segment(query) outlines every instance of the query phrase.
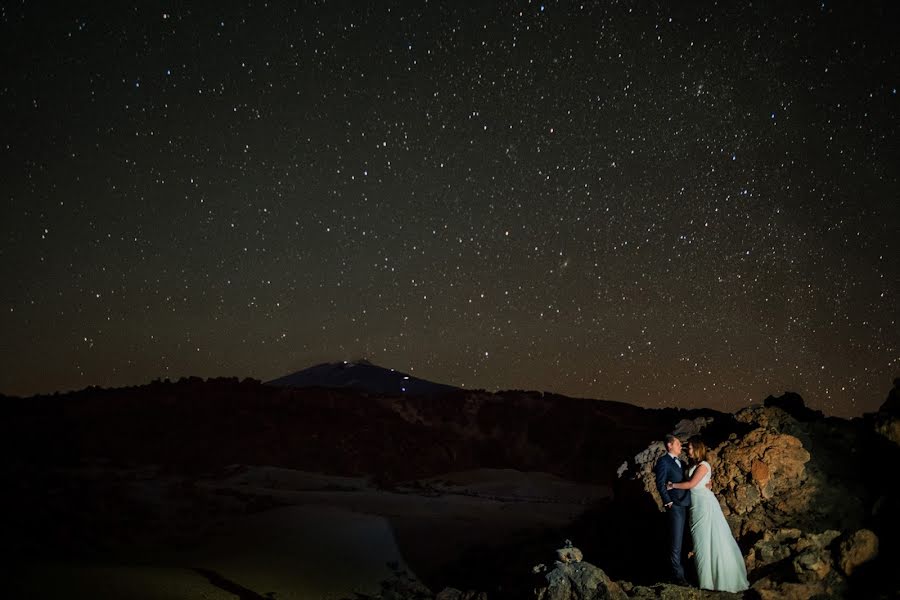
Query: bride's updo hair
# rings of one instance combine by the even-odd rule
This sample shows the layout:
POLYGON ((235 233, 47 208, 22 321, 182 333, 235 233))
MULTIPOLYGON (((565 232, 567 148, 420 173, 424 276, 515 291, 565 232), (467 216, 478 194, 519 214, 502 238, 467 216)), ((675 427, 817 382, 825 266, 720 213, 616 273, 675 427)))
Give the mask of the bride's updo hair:
POLYGON ((697 463, 707 460, 708 449, 702 438, 698 435, 694 435, 687 440, 692 449, 693 449, 694 459, 697 463))

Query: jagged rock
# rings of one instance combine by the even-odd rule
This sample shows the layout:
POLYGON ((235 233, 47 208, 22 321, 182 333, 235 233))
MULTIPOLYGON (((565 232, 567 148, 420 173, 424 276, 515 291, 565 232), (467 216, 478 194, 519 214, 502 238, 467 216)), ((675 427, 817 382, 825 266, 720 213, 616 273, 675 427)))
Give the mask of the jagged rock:
MULTIPOLYGON (((897 498, 885 492, 873 492, 866 479, 847 474, 870 473, 874 460, 895 461, 889 445, 863 441, 861 424, 822 418, 803 412, 800 396, 788 395, 765 406, 751 406, 735 414, 735 421, 747 427, 741 435, 734 433, 708 452, 713 469, 712 488, 739 543, 744 548, 755 540, 746 557, 749 577, 759 597, 785 600, 817 596, 832 597, 847 593, 848 576, 861 565, 878 557, 878 535, 862 526, 875 518, 878 523, 889 523, 897 498), (886 454, 860 454, 874 451, 886 454)), ((660 504, 651 467, 664 451, 660 443, 655 443, 635 457, 637 476, 646 492, 660 504)), ((660 585, 650 589, 638 588, 629 597, 663 597, 660 585)))
POLYGON ((670 584, 660 584, 653 586, 636 586, 626 582, 620 582, 630 600, 730 600, 741 597, 741 595, 727 592, 720 592, 701 590, 697 588, 670 584))
POLYGON ((581 562, 583 559, 583 555, 580 549, 576 548, 563 548, 557 550, 557 553, 559 562, 566 563, 581 562))
MULTIPOLYGON (((393 571, 393 576, 381 582, 379 592, 372 595, 354 592, 354 600, 435 600, 434 594, 414 576, 394 563, 388 563, 389 568, 393 571)), ((486 600, 486 597, 472 596, 448 596, 445 600, 486 600)), ((341 600, 349 600, 347 597, 341 600)), ((439 593, 438 598, 442 598, 439 593)))
POLYGON ((453 588, 446 588, 438 593, 434 600, 487 600, 487 594, 483 592, 471 591, 463 591, 453 588))
POLYGON ((741 410, 734 415, 736 421, 743 423, 776 431, 780 433, 792 435, 799 438, 804 431, 797 419, 793 417, 786 411, 778 406, 750 406, 741 410))
MULTIPOLYGON (((808 600, 816 596, 818 592, 818 587, 795 583, 783 583, 769 582, 766 580, 768 587, 754 585, 753 589, 761 600, 808 600)), ((836 597, 829 594, 827 597, 836 597)))
POLYGON ((600 600, 604 599, 621 600, 627 600, 627 596, 619 584, 611 580, 603 570, 587 562, 561 563, 552 571, 545 576, 546 585, 535 589, 535 600, 600 600))
POLYGON ((900 378, 894 379, 894 387, 889 393, 887 398, 877 413, 867 415, 875 431, 896 444, 900 445, 900 378))
POLYGON ((564 563, 581 562, 583 559, 583 554, 580 549, 577 548, 572 545, 571 541, 566 540, 564 547, 556 550, 558 561, 564 563))
POLYGON ((887 398, 880 408, 878 412, 894 417, 900 417, 900 378, 895 378, 893 382, 894 386, 890 391, 887 398))
POLYGON ((635 467, 635 478, 640 481, 645 492, 651 495, 655 501, 658 509, 663 511, 663 503, 656 488, 655 479, 653 473, 653 467, 658 458, 664 454, 665 450, 662 442, 655 442, 634 457, 635 467))
POLYGON ((867 435, 861 422, 851 423, 830 418, 802 424, 778 407, 755 407, 739 411, 735 420, 756 427, 742 438, 734 437, 714 450, 713 454, 720 460, 713 462, 714 477, 713 488, 720 496, 727 517, 737 536, 785 527, 797 527, 805 531, 822 531, 827 529, 856 530, 866 525, 879 495, 872 471, 878 460, 895 460, 890 447, 878 444, 876 438, 867 435), (861 452, 873 453, 863 458, 861 452))
POLYGON ((900 418, 896 417, 882 417, 879 413, 875 426, 875 431, 896 444, 900 445, 900 418))
POLYGON ((676 424, 675 429, 676 435, 684 442, 692 435, 700 434, 703 430, 705 428, 712 423, 714 419, 711 417, 698 417, 693 419, 683 419, 676 424))
MULTIPOLYGON (((743 437, 733 436, 717 447, 710 450, 709 459, 713 467, 712 489, 718 496, 725 515, 736 537, 770 530, 788 525, 800 514, 810 512, 814 494, 820 489, 819 483, 808 481, 806 466, 811 457, 799 438, 779 430, 796 428, 796 420, 779 408, 750 407, 737 414, 736 420, 757 426, 743 437)), ((657 491, 652 467, 664 451, 661 443, 654 443, 635 457, 635 465, 645 491, 652 495, 661 511, 662 502, 657 491)), ((686 428, 683 421, 678 427, 686 428)))
POLYGON ((841 535, 840 531, 829 530, 819 534, 802 532, 798 529, 792 528, 768 532, 753 546, 747 558, 748 571, 765 574, 753 583, 752 588, 763 598, 783 598, 789 600, 819 596, 838 596, 846 587, 845 579, 834 569, 834 543, 841 535))
POLYGON ((764 407, 776 407, 780 408, 797 420, 806 422, 825 417, 822 412, 813 410, 806 407, 802 397, 798 394, 791 392, 787 392, 779 397, 770 396, 765 399, 764 403, 764 407))
POLYGON ((724 512, 736 535, 766 531, 789 524, 795 515, 809 511, 813 493, 819 489, 815 484, 807 485, 808 480, 805 466, 811 457, 797 437, 760 427, 739 439, 729 440, 710 452, 710 461, 713 466, 713 490, 717 493, 724 512))
POLYGON ((746 559, 748 573, 785 560, 792 554, 790 544, 794 543, 803 535, 799 529, 781 529, 773 532, 766 532, 761 539, 754 545, 746 559))
POLYGON ((840 543, 840 555, 839 562, 841 570, 847 575, 850 576, 855 568, 875 558, 878 554, 878 539, 874 532, 867 529, 862 529, 857 531, 840 543))

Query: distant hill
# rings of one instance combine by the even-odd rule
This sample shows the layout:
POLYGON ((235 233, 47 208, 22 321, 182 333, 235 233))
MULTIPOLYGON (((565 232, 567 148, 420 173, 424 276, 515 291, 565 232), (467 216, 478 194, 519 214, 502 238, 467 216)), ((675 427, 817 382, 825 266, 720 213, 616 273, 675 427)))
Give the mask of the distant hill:
POLYGON ((462 390, 453 386, 436 383, 414 377, 402 372, 377 366, 365 360, 351 362, 324 363, 266 382, 269 385, 283 387, 306 388, 312 387, 350 389, 374 394, 435 395, 457 392, 462 390))
MULTIPOLYGON (((616 468, 668 432, 682 419, 703 415, 727 417, 714 411, 642 408, 619 402, 572 398, 539 392, 509 391, 496 393, 451 389, 449 394, 374 393, 347 388, 277 386, 233 378, 203 379, 192 377, 173 382, 156 381, 139 387, 110 389, 92 388, 64 394, 4 399, 0 424, 0 456, 16 464, 67 465, 96 462, 129 465, 151 464, 190 470, 205 470, 235 464, 265 465, 347 476, 369 475, 384 481, 397 481, 481 468, 548 472, 567 479, 607 484, 616 479, 616 468)), ((379 369, 369 364, 361 373, 378 373, 379 369)))

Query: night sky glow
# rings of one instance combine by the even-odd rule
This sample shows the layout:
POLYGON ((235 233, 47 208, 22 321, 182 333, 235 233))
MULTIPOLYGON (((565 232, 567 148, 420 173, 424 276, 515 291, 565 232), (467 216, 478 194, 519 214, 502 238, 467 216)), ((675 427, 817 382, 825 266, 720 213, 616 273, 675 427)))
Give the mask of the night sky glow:
POLYGON ((726 2, 476 3, 304 2, 192 8, 190 3, 113 3, 102 8, 15 1, 0 8, 0 43, 3 47, 0 236, 0 392, 17 395, 146 383, 155 378, 234 376, 267 380, 321 362, 362 358, 427 379, 469 388, 542 390, 649 406, 708 407, 731 411, 789 389, 829 415, 852 416, 878 409, 899 373, 900 209, 898 118, 900 11, 896 2, 726 2))

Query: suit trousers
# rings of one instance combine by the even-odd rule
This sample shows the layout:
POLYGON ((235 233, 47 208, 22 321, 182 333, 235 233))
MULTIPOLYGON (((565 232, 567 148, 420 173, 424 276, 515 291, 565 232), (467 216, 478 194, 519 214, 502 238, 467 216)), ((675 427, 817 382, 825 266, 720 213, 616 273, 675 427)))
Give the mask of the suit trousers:
POLYGON ((677 581, 685 581, 685 573, 682 561, 682 549, 687 520, 687 514, 688 508, 683 506, 674 505, 667 510, 667 516, 669 528, 669 536, 671 556, 671 561, 672 577, 677 581))

